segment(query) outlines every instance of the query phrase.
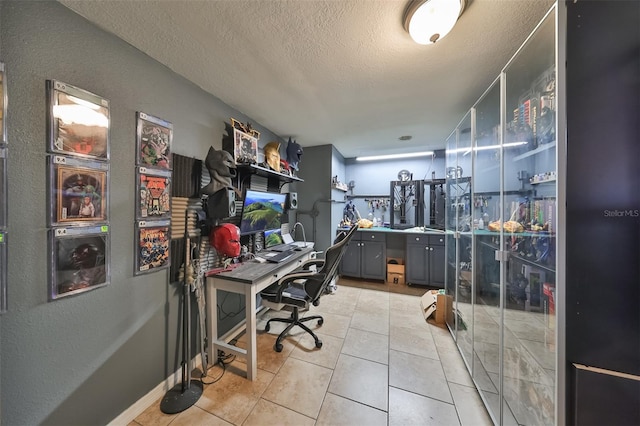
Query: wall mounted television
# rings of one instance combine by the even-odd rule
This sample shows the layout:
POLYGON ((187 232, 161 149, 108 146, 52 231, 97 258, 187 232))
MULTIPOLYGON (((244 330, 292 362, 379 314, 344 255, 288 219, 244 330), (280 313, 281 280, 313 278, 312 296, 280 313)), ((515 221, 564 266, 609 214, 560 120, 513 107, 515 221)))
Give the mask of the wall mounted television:
POLYGON ((247 189, 245 192, 240 224, 240 231, 241 235, 246 235, 273 229, 280 229, 282 221, 282 216, 284 212, 286 199, 286 194, 271 192, 264 192, 247 189))

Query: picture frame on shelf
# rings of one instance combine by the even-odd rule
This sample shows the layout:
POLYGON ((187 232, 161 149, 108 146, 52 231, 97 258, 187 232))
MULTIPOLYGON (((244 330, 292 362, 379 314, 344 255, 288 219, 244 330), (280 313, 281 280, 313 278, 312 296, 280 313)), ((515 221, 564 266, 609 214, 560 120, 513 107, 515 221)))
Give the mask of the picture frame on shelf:
POLYGON ((135 228, 135 248, 136 258, 134 275, 139 275, 152 272, 170 267, 171 263, 170 253, 171 233, 170 220, 158 220, 156 221, 137 221, 135 228))
POLYGON ((63 297, 74 295, 98 288, 109 284, 110 280, 109 268, 110 250, 109 225, 104 225, 89 227, 62 227, 49 229, 49 247, 50 257, 49 262, 50 272, 49 295, 50 301, 63 297))
POLYGON ((171 217, 171 180, 172 172, 167 170, 154 170, 143 167, 138 167, 137 178, 137 188, 136 195, 137 199, 136 206, 136 218, 141 219, 162 219, 171 217))
POLYGON ((223 140, 223 149, 233 155, 236 164, 257 164, 259 155, 258 148, 258 144, 260 132, 252 128, 250 123, 243 123, 231 117, 231 129, 227 128, 228 137, 223 140))
POLYGON ((240 130, 234 128, 234 148, 233 153, 235 164, 256 164, 258 160, 258 139, 251 135, 240 130))
POLYGON ((109 101, 95 94, 69 84, 54 80, 47 80, 48 117, 47 124, 48 144, 47 149, 49 153, 80 157, 105 161, 109 159, 110 152, 109 147, 110 114, 109 101))
POLYGON ((173 124, 160 118, 141 112, 137 112, 136 164, 139 166, 168 170, 172 170, 172 152, 173 124))
POLYGON ((76 224, 88 224, 108 222, 108 208, 109 194, 108 190, 109 172, 109 163, 94 161, 89 161, 58 155, 48 156, 49 176, 49 186, 48 190, 50 211, 49 226, 76 224))

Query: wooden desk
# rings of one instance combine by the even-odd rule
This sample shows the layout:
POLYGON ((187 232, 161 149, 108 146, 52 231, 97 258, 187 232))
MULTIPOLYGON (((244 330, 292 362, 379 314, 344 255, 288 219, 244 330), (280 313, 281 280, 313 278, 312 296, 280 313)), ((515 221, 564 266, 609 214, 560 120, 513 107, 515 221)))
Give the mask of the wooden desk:
POLYGON ((289 272, 299 267, 310 258, 313 251, 313 243, 307 243, 307 247, 295 252, 292 257, 280 263, 260 263, 256 261, 248 261, 229 272, 225 272, 206 278, 207 326, 209 339, 208 348, 208 359, 214 363, 218 358, 218 350, 223 350, 227 354, 233 354, 245 357, 247 366, 247 378, 254 381, 257 375, 256 295, 264 289, 289 272), (233 328, 223 336, 218 336, 217 289, 245 295, 245 320, 233 328), (227 343, 234 337, 246 328, 248 334, 246 350, 227 343))

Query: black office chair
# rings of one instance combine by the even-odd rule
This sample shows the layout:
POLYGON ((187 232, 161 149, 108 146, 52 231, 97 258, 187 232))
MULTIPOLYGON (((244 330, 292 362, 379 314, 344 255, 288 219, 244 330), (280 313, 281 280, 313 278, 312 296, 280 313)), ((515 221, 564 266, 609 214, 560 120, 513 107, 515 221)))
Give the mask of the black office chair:
POLYGON ((299 326, 313 337, 317 348, 322 348, 322 342, 309 327, 302 323, 318 319, 318 325, 322 325, 324 320, 321 316, 317 315, 302 318, 298 317, 300 309, 307 310, 311 304, 318 307, 320 300, 320 296, 324 294, 327 287, 337 275, 339 263, 346 250, 347 245, 359 227, 356 225, 336 238, 336 242, 326 250, 322 259, 312 259, 304 263, 301 267, 284 276, 261 292, 260 294, 265 305, 279 310, 283 308, 292 309, 291 317, 287 318, 273 318, 268 321, 265 327, 265 331, 269 331, 271 322, 282 322, 290 324, 279 334, 274 345, 275 352, 281 352, 283 348, 282 341, 294 326, 299 326), (310 269, 315 266, 315 270, 310 269))

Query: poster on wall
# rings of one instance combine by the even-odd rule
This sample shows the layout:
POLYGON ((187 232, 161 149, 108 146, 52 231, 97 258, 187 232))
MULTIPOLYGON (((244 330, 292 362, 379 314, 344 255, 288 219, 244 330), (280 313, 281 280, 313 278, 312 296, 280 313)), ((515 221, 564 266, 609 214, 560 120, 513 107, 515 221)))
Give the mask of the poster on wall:
POLYGON ((136 225, 136 261, 134 274, 138 275, 151 272, 170 267, 170 220, 160 220, 158 221, 138 221, 136 225))
POLYGON ((88 227, 62 227, 49 230, 49 246, 51 257, 49 261, 50 267, 50 299, 55 299, 80 293, 107 285, 109 281, 109 225, 88 227))
POLYGON ((48 136, 48 152, 55 154, 61 154, 100 160, 109 160, 109 137, 110 113, 108 100, 85 90, 76 87, 56 80, 47 80, 48 116, 47 124, 48 136))
POLYGON ((66 225, 72 223, 81 223, 86 224, 104 222, 108 220, 108 193, 109 164, 104 162, 83 160, 64 156, 55 155, 48 158, 49 172, 49 199, 50 213, 49 217, 50 225, 66 225))
POLYGON ((5 67, 4 63, 0 62, 0 144, 7 144, 7 136, 6 121, 5 119, 7 111, 7 101, 6 80, 5 67))
POLYGON ((143 167, 139 167, 137 175, 137 204, 136 217, 140 219, 146 219, 151 218, 156 219, 167 218, 171 218, 171 171, 153 170, 143 167))
POLYGON ((171 148, 173 133, 173 125, 169 122, 142 112, 137 112, 137 135, 136 148, 137 152, 136 157, 137 161, 137 165, 153 168, 165 169, 172 170, 171 157, 171 148))

